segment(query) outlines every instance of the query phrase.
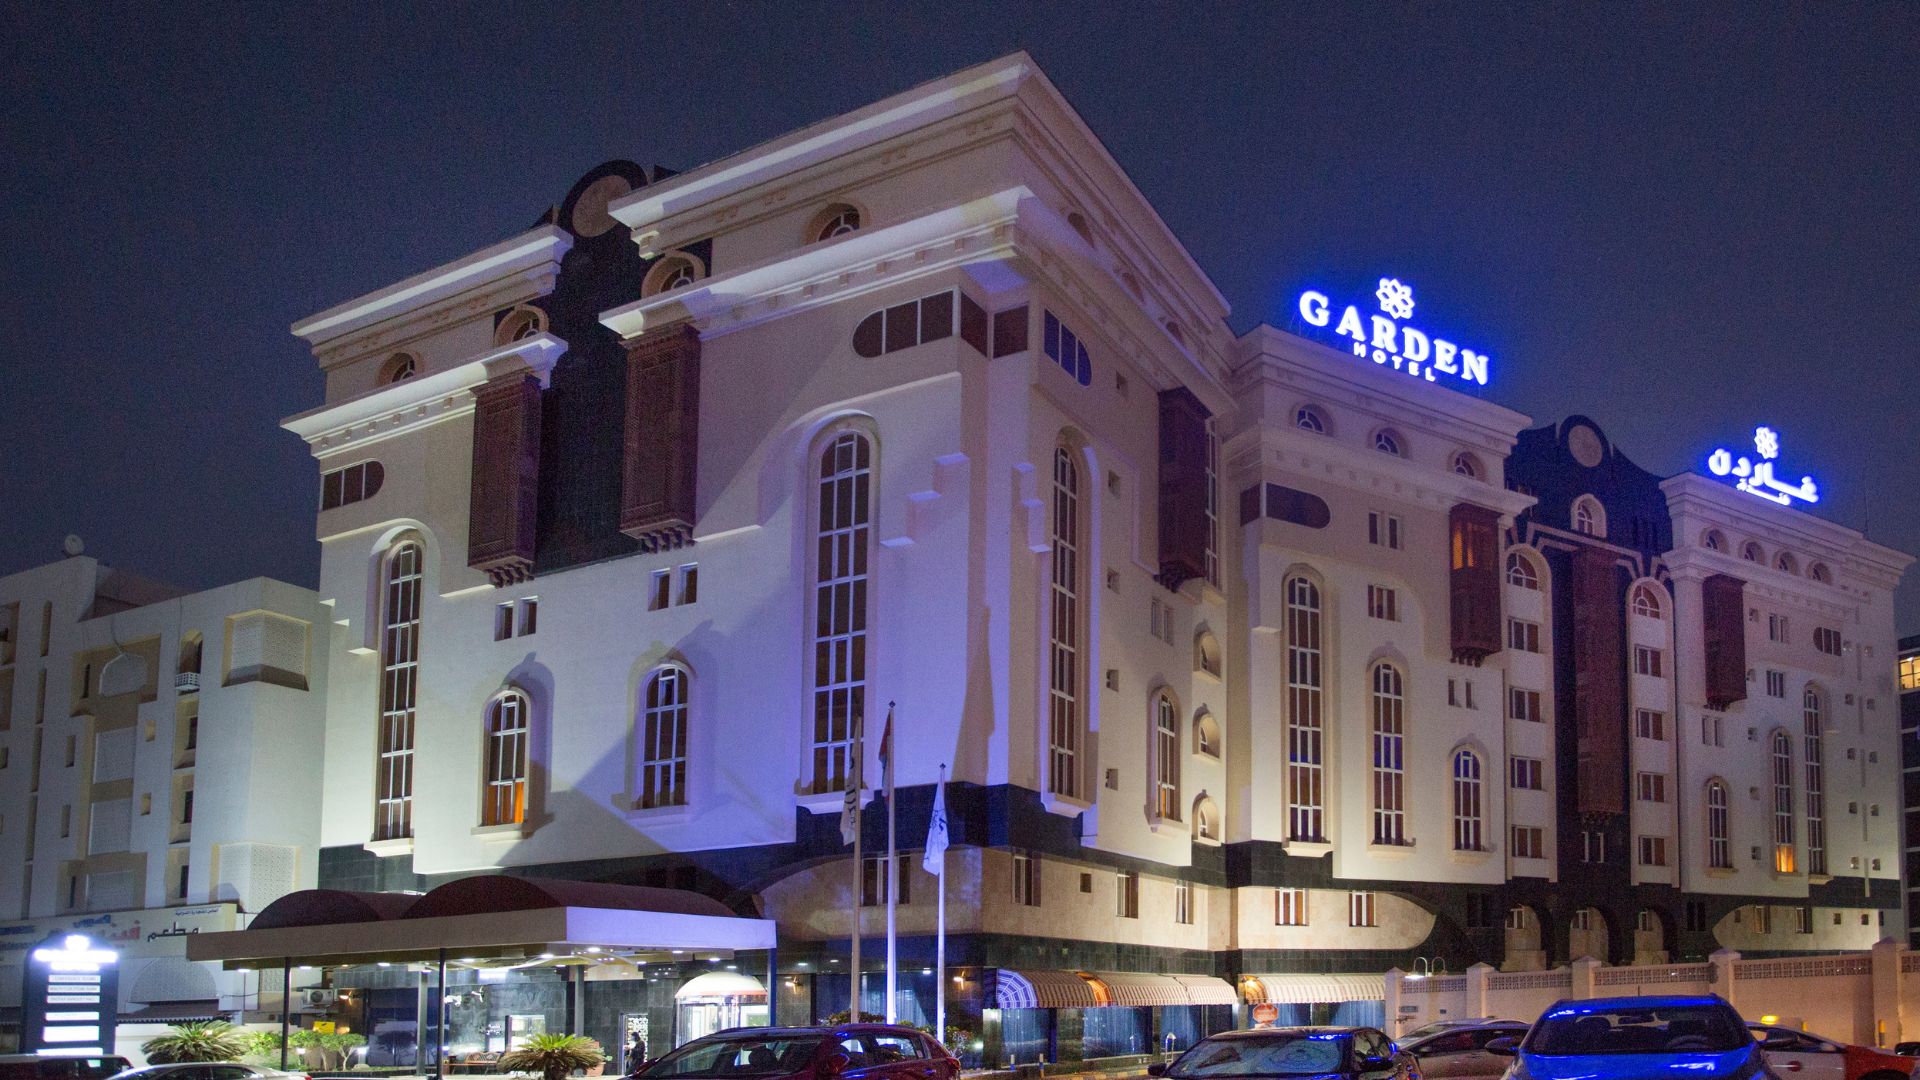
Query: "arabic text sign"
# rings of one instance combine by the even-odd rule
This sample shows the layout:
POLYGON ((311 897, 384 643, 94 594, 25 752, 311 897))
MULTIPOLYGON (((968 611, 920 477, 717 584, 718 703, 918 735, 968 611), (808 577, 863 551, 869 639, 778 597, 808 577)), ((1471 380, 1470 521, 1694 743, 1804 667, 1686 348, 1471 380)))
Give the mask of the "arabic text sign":
POLYGON ((1357 305, 1348 304, 1335 323, 1332 302, 1327 294, 1313 290, 1302 292, 1297 303, 1300 315, 1307 324, 1321 328, 1332 326, 1333 332, 1350 340, 1352 354, 1430 382, 1442 374, 1484 386, 1489 380, 1490 357, 1405 324, 1415 306, 1411 287, 1393 278, 1381 278, 1375 296, 1381 312, 1362 315, 1357 305))
POLYGON ((117 951, 126 959, 184 955, 184 939, 191 934, 236 929, 236 906, 230 903, 211 904, 47 918, 0 924, 0 964, 19 963, 28 949, 49 935, 67 932, 81 933, 117 951))
POLYGON ((1715 476, 1734 478, 1736 488, 1784 506, 1789 506, 1796 500, 1813 503, 1819 500, 1818 487, 1810 476, 1803 476, 1798 484, 1787 484, 1775 477, 1775 460, 1779 451, 1779 436, 1770 428, 1763 426, 1755 429, 1754 445, 1760 460, 1754 462, 1744 455, 1736 456, 1724 448, 1716 449, 1708 458, 1708 468, 1715 476))

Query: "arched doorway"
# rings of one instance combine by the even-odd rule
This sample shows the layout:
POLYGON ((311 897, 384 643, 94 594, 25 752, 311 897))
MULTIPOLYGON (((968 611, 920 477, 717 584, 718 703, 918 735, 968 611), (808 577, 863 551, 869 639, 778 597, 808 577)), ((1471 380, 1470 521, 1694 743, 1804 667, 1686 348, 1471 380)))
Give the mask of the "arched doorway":
POLYGON ((1539 916, 1534 909, 1526 905, 1518 905, 1510 909, 1506 919, 1504 941, 1504 955, 1500 966, 1502 971, 1533 971, 1546 969, 1546 959, 1539 916))
POLYGON ((1637 913, 1633 939, 1633 964, 1638 965, 1658 965, 1669 962, 1669 952, 1666 945, 1665 922, 1659 913, 1650 908, 1643 908, 1637 913))

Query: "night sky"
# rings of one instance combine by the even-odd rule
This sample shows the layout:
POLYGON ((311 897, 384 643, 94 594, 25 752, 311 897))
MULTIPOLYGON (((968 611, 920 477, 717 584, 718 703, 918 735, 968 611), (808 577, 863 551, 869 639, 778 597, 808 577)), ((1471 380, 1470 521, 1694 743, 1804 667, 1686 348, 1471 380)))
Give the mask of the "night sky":
MULTIPOLYGON (((1920 19, 1917 4, 1679 5, 968 4, 667 3, 542 11, 533 6, 332 5, 284 16, 294 5, 50 5, 0 9, 1 171, 0 573, 52 560, 70 531, 108 563, 198 588, 260 574, 313 583, 316 470, 302 442, 276 424, 321 400, 316 363, 286 327, 302 317, 524 230, 588 168, 616 156, 684 169, 1020 47, 1030 50, 1233 304, 1232 328, 1289 324, 1301 286, 1359 297, 1383 274, 1413 283, 1423 326, 1491 352, 1496 374, 1485 395, 1544 422, 1584 411, 1638 463, 1661 474, 1700 468, 1714 446, 1742 446, 1759 423, 1781 432, 1783 473, 1822 481, 1821 513, 1896 548, 1920 552, 1920 19)), ((1901 590, 1901 630, 1920 633, 1920 570, 1901 590)))

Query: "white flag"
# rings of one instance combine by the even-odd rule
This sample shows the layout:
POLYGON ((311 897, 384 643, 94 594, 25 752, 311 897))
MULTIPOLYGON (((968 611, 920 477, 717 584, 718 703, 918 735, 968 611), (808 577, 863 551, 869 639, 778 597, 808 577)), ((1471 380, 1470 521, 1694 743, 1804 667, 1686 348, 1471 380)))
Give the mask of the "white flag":
POLYGON ((927 872, 938 876, 944 873, 944 855, 949 843, 949 833, 944 791, 944 771, 937 786, 929 821, 929 826, 923 859, 923 867, 927 872))
POLYGON ((849 758, 840 829, 844 844, 853 844, 859 830, 858 821, 859 800, 863 784, 861 761, 863 755, 862 720, 856 715, 853 720, 853 736, 849 749, 849 758))

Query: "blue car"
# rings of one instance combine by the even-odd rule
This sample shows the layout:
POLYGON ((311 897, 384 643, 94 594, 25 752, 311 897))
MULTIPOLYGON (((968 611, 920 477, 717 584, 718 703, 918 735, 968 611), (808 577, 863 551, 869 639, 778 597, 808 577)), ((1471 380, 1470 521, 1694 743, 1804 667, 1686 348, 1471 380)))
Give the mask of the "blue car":
POLYGON ((1488 1052, 1511 1054, 1514 1058, 1504 1080, 1780 1080, 1767 1066, 1762 1051, 1766 1044, 1753 1039, 1740 1015, 1723 999, 1710 995, 1612 998, 1557 1002, 1543 1013, 1523 1038, 1488 1043, 1488 1052))

